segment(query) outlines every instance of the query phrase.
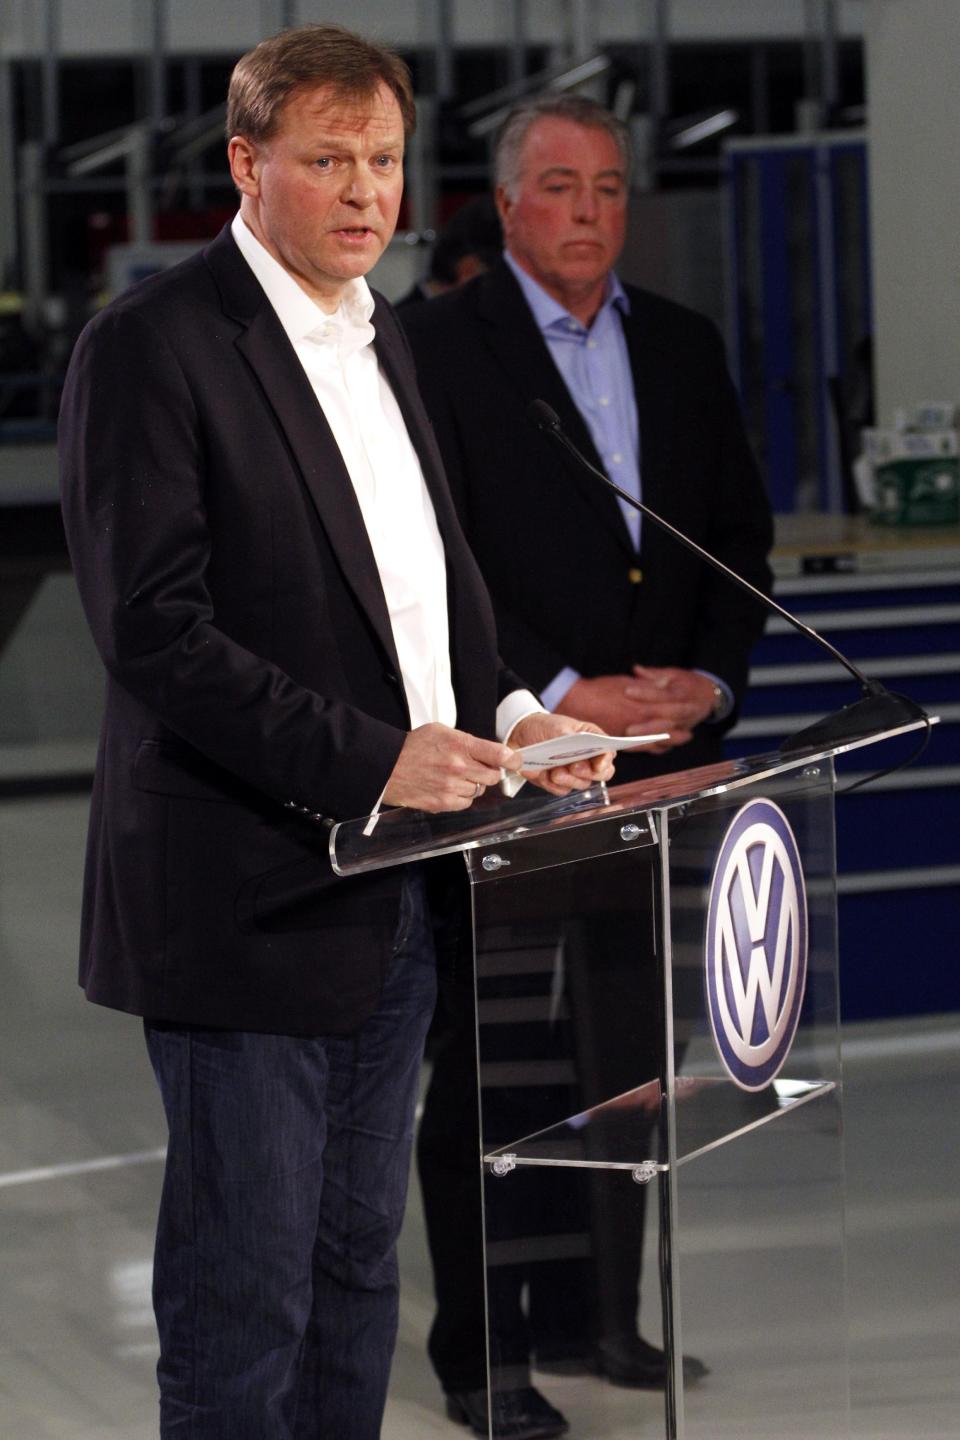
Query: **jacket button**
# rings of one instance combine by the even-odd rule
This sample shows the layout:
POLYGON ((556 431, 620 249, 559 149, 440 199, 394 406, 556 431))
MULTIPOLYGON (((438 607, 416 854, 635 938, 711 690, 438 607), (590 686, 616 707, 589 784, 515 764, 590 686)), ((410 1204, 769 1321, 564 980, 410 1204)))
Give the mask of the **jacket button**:
POLYGON ((637 567, 631 567, 628 572, 628 578, 631 584, 637 585, 641 583, 643 579, 643 573, 641 569, 637 567))

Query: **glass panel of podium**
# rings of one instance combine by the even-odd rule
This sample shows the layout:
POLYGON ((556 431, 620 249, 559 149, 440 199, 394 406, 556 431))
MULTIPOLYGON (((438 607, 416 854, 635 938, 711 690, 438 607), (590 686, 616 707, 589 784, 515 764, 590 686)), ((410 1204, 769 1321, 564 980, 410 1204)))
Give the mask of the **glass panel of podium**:
POLYGON ((373 830, 356 821, 333 832, 330 853, 342 874, 460 849, 469 875, 474 959, 491 1437, 510 1392, 532 1383, 569 1419, 571 1435, 603 1440, 665 1435, 670 1440, 833 1440, 849 1431, 849 1397, 844 1282, 844 1190, 837 969, 833 752, 802 757, 765 756, 549 802, 535 792, 440 818, 388 811, 373 830))
POLYGON ((736 790, 655 812, 632 826, 640 832, 603 855, 510 867, 510 878, 490 881, 472 865, 492 1395, 523 1382, 529 1361, 537 1384, 585 1436, 664 1434, 696 1438, 836 1435, 846 1416, 845 1328, 831 764, 810 773, 765 779, 761 816, 789 824, 806 876, 804 908, 773 845, 761 856, 734 854, 724 917, 710 915, 711 884, 726 833, 753 800, 736 790), (671 1365, 663 1404, 640 1383, 651 1380, 637 1336, 662 1346, 665 1325, 671 1365), (764 1055, 784 1006, 796 1031, 774 1076, 775 1053, 751 1076, 755 1054, 764 1055), (728 1068, 714 1036, 725 1023, 737 1044, 728 1068), (705 959, 711 919, 720 946, 711 977, 705 959), (729 974, 738 939, 745 958, 729 974))

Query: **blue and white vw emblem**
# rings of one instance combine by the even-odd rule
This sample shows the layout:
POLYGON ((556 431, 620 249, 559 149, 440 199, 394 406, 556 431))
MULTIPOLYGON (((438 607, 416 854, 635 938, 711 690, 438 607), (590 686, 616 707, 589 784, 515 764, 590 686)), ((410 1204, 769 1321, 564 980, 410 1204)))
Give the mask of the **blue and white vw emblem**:
POLYGON ((783 812, 773 802, 758 798, 741 807, 726 831, 713 874, 709 899, 705 959, 708 1008, 713 1036, 724 1067, 737 1085, 749 1091, 761 1090, 777 1076, 789 1053, 798 1024, 806 983, 808 930, 805 887, 797 841, 783 812))

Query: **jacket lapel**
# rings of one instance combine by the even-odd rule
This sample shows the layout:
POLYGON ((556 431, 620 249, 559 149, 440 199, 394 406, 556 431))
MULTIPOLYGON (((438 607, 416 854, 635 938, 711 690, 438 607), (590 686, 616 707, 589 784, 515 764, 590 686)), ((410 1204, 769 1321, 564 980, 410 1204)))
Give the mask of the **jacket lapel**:
POLYGON ((669 467, 670 463, 670 439, 674 426, 673 418, 680 379, 675 358, 660 347, 655 338, 653 327, 645 323, 643 295, 630 291, 631 313, 621 316, 629 356, 638 412, 642 500, 660 514, 670 509, 669 467))
POLYGON ((301 365, 273 309, 226 229, 206 251, 207 262, 217 281, 225 309, 242 327, 234 343, 256 376, 284 434, 347 581, 374 628, 394 668, 399 670, 392 629, 379 575, 353 485, 332 432, 301 365))
MULTIPOLYGON (((483 633, 482 615, 489 604, 481 576, 463 533, 449 487, 434 432, 416 387, 413 361, 395 318, 378 300, 373 320, 376 330, 375 346, 380 364, 392 390, 420 463, 443 544, 446 564, 450 651, 458 710, 475 690, 477 646, 483 633)), ((489 618, 491 648, 493 644, 492 613, 489 618)), ((486 733, 488 723, 482 722, 480 733, 486 733)))
MULTIPOLYGON (((501 261, 478 284, 478 314, 485 327, 487 342, 510 381, 509 393, 518 396, 525 407, 537 399, 543 399, 554 409, 566 434, 593 465, 604 469, 587 426, 551 356, 521 290, 506 264, 501 261)), ((631 538, 616 498, 590 477, 546 435, 541 440, 584 496, 599 523, 603 523, 630 556, 634 554, 631 538)))
POLYGON ((459 539, 460 529, 432 428, 416 389, 413 363, 396 329, 396 323, 387 313, 379 296, 372 320, 376 331, 375 348, 378 360, 397 402, 409 436, 416 452, 433 506, 439 529, 445 545, 459 539))

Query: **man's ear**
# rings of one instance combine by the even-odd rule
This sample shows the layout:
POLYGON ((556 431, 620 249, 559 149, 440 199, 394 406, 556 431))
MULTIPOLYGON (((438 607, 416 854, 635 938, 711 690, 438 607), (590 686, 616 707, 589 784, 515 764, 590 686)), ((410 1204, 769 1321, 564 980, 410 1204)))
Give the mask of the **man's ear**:
POLYGON ((513 205, 513 201, 509 195, 505 186, 500 184, 495 187, 494 199, 504 235, 506 238, 513 205))
POLYGON ((228 143, 228 156, 233 183, 241 194, 255 196, 259 195, 260 153, 259 148, 244 136, 233 136, 228 143))
POLYGON ((454 267, 457 286, 464 284, 481 274, 485 273, 489 267, 480 257, 474 254, 468 254, 458 258, 454 267))

